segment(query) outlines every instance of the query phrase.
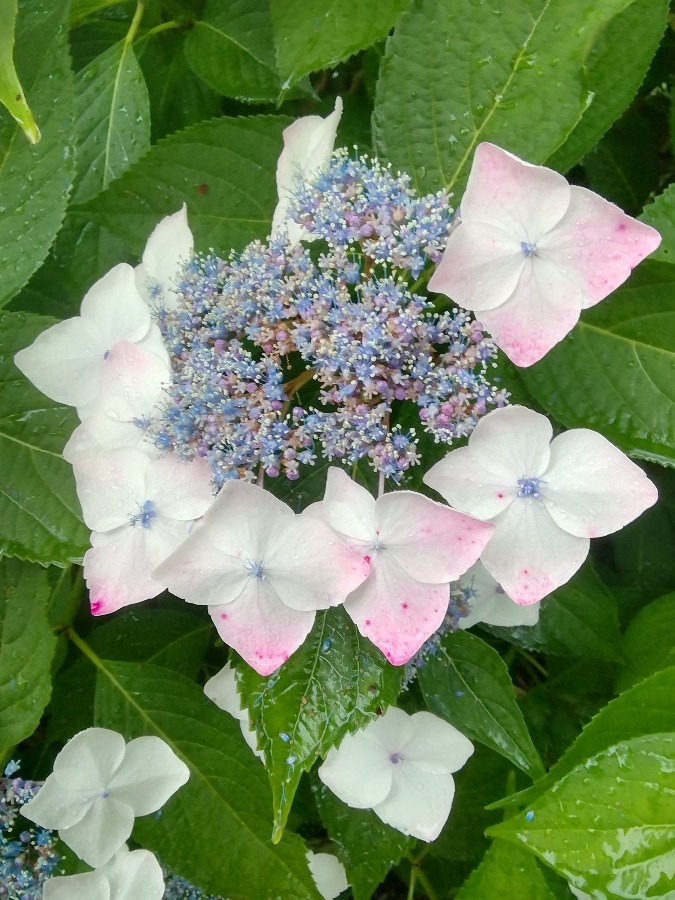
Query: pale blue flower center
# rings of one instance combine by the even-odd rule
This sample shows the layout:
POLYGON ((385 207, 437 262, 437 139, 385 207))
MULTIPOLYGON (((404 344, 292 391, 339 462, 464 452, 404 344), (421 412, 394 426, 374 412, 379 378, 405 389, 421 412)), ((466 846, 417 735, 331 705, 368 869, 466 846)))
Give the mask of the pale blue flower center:
POLYGON ((404 756, 401 753, 395 752, 390 754, 390 762, 395 765, 399 764, 400 762, 404 760, 404 756))
POLYGON ((250 577, 261 579, 265 578, 265 573, 263 565, 261 560, 257 561, 253 560, 254 561, 248 561, 245 565, 245 567, 249 572, 250 577))
POLYGON ((151 521, 157 514, 154 508, 154 504, 151 500, 147 500, 141 505, 139 505, 139 512, 132 515, 130 521, 131 526, 140 525, 146 529, 151 527, 151 521))
POLYGON ((110 796, 108 791, 107 790, 103 790, 100 795, 103 799, 107 799, 110 796))
POLYGON ((529 257, 533 257, 537 255, 537 249, 536 245, 531 244, 528 242, 521 242, 521 252, 525 255, 529 257))
POLYGON ((518 497, 525 498, 540 499, 541 495, 539 489, 540 484, 543 482, 538 478, 528 478, 526 477, 518 480, 518 497))

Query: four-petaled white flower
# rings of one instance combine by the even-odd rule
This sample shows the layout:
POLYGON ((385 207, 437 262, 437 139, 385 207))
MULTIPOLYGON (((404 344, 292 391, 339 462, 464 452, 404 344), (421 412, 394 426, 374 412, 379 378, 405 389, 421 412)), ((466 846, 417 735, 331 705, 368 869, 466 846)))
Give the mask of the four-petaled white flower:
POLYGON ((35 797, 20 808, 24 816, 42 827, 59 831, 59 837, 82 859, 93 867, 104 866, 130 837, 135 816, 143 816, 157 811, 189 778, 189 769, 160 738, 152 736, 136 738, 127 744, 119 733, 104 728, 90 728, 75 735, 58 754, 54 763, 53 771, 35 797))
POLYGON ((370 808, 386 823, 400 831, 428 842, 438 837, 449 815, 454 795, 454 781, 451 774, 462 767, 474 751, 471 742, 449 723, 426 711, 417 712, 411 716, 397 708, 391 706, 383 716, 372 721, 362 730, 346 736, 338 747, 330 750, 318 773, 320 779, 346 804, 355 808, 370 808))
POLYGON ((494 578, 488 573, 483 564, 479 561, 466 572, 458 581, 459 585, 465 593, 468 610, 468 615, 459 618, 458 623, 459 629, 467 629, 480 622, 501 627, 532 626, 538 623, 540 610, 540 601, 525 606, 514 602, 494 578))
POLYGON ((326 900, 334 900, 349 887, 344 866, 333 854, 325 853, 315 853, 307 850, 306 856, 310 872, 320 894, 326 900))
POLYGON ((586 558, 592 537, 604 536, 622 528, 656 502, 657 490, 640 468, 602 436, 587 429, 572 429, 553 438, 551 423, 545 417, 525 407, 513 406, 494 410, 480 420, 466 446, 451 452, 424 475, 425 483, 440 493, 450 505, 481 519, 493 521, 495 530, 480 558, 486 568, 516 603, 527 604, 536 602, 570 579, 586 558))
POLYGON ((97 411, 99 393, 111 352, 118 342, 124 341, 137 344, 163 361, 168 359, 159 328, 152 322, 149 309, 136 290, 133 268, 126 264, 120 264, 105 275, 89 290, 82 302, 80 315, 63 321, 42 332, 30 346, 15 355, 15 363, 22 373, 45 395, 59 402, 76 407, 79 417, 83 419, 97 411))
POLYGON ((173 454, 155 460, 140 450, 130 448, 76 456, 73 466, 85 524, 94 531, 91 536, 92 547, 84 556, 84 574, 89 588, 91 609, 95 615, 110 613, 124 606, 151 598, 162 592, 167 586, 153 577, 152 572, 188 535, 194 521, 203 515, 213 500, 210 466, 201 458, 185 463, 173 454))
POLYGON ((245 741, 259 759, 264 760, 264 756, 257 746, 257 738, 255 730, 251 727, 248 709, 242 706, 242 701, 236 686, 236 673, 229 662, 218 672, 208 680, 204 686, 204 694, 221 709, 228 713, 238 721, 245 741))
POLYGON ((179 211, 162 219, 149 237, 142 255, 142 262, 134 269, 137 289, 151 310, 175 310, 178 305, 178 297, 175 288, 185 262, 193 256, 194 248, 194 239, 188 224, 186 204, 179 211))
POLYGON ((124 845, 105 865, 90 872, 77 875, 50 877, 43 886, 43 900, 159 900, 163 897, 165 887, 162 869, 154 855, 148 851, 140 849, 130 852, 128 846, 124 845))
POLYGON ((200 524, 180 547, 154 572, 154 577, 178 596, 192 603, 206 605, 222 639, 236 650, 259 674, 268 675, 281 665, 302 643, 312 627, 317 610, 340 604, 368 575, 368 565, 323 524, 294 514, 290 508, 263 489, 242 481, 227 481, 200 524))
POLYGON ((467 187, 460 204, 461 222, 450 235, 443 258, 429 282, 430 290, 446 294, 458 304, 475 312, 502 350, 517 366, 528 366, 539 360, 575 326, 582 310, 598 303, 626 280, 632 268, 659 246, 660 236, 656 230, 624 214, 619 208, 583 187, 570 186, 563 176, 548 168, 532 165, 487 142, 477 147, 467 187))
POLYGON ((314 115, 299 118, 283 131, 284 147, 277 162, 276 179, 279 200, 273 215, 271 230, 273 235, 286 229, 290 241, 294 243, 312 238, 299 224, 288 219, 288 208, 294 196, 298 179, 306 181, 329 162, 333 150, 337 131, 343 108, 342 98, 336 97, 334 111, 325 118, 314 115))
POLYGON ((408 661, 440 625, 447 611, 450 595, 450 582, 458 579, 478 558, 492 532, 492 527, 413 492, 401 491, 385 494, 377 499, 337 467, 331 467, 328 472, 324 500, 308 508, 304 515, 322 519, 370 565, 369 578, 346 599, 345 608, 361 633, 379 647, 395 666, 408 661))

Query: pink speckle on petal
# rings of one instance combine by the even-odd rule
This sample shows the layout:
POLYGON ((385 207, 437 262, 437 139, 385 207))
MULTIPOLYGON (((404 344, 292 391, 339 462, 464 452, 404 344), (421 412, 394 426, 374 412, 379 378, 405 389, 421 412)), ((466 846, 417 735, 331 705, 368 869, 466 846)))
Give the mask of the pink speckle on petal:
POLYGON ((371 621, 370 619, 366 619, 364 623, 366 626, 370 626, 371 625, 371 621))
POLYGON ((505 496, 504 495, 502 492, 498 492, 497 495, 498 498, 501 499, 505 496))
POLYGON ((227 620, 228 616, 228 614, 224 612, 220 614, 220 618, 223 620, 227 620))
POLYGON ((405 602, 404 601, 401 605, 401 608, 404 609, 408 609, 408 604, 405 602))
POLYGON ((104 614, 106 604, 104 600, 98 600, 90 602, 90 608, 92 615, 99 615, 104 614))
POLYGON ((370 564, 371 560, 371 558, 369 555, 365 555, 363 558, 366 563, 370 564))

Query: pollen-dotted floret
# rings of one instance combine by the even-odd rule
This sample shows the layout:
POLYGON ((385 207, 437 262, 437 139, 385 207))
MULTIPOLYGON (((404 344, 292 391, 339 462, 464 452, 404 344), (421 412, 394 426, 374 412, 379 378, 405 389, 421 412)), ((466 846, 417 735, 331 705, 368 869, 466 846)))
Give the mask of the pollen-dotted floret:
POLYGON ((257 240, 225 261, 212 255, 193 258, 185 267, 176 289, 177 308, 161 310, 157 319, 172 357, 173 379, 164 416, 149 430, 157 447, 176 451, 182 458, 204 457, 212 464, 216 485, 230 479, 252 479, 261 469, 270 477, 298 478, 301 466, 313 464, 318 456, 351 464, 365 458, 377 472, 397 482, 409 467, 419 462, 415 427, 395 423, 403 402, 416 406, 419 425, 445 444, 470 433, 481 415, 506 401, 485 376, 496 350, 469 314, 452 311, 436 312, 428 300, 414 291, 423 270, 439 259, 451 227, 451 208, 443 192, 419 198, 406 177, 364 157, 353 159, 344 151, 336 151, 329 163, 306 181, 299 179, 287 213, 313 241, 292 242, 283 229, 264 244, 257 240))

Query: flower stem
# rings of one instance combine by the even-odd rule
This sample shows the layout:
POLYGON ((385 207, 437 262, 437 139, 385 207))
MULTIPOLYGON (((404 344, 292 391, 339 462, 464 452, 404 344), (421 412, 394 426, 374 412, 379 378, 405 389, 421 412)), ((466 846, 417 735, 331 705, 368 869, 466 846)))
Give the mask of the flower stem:
POLYGON ((409 887, 408 891, 407 900, 413 900, 415 891, 415 885, 417 877, 418 871, 417 864, 411 861, 411 869, 409 887))
POLYGON ((126 45, 130 45, 133 41, 140 25, 144 10, 144 4, 143 0, 137 0, 137 6, 130 26, 124 40, 126 45))

